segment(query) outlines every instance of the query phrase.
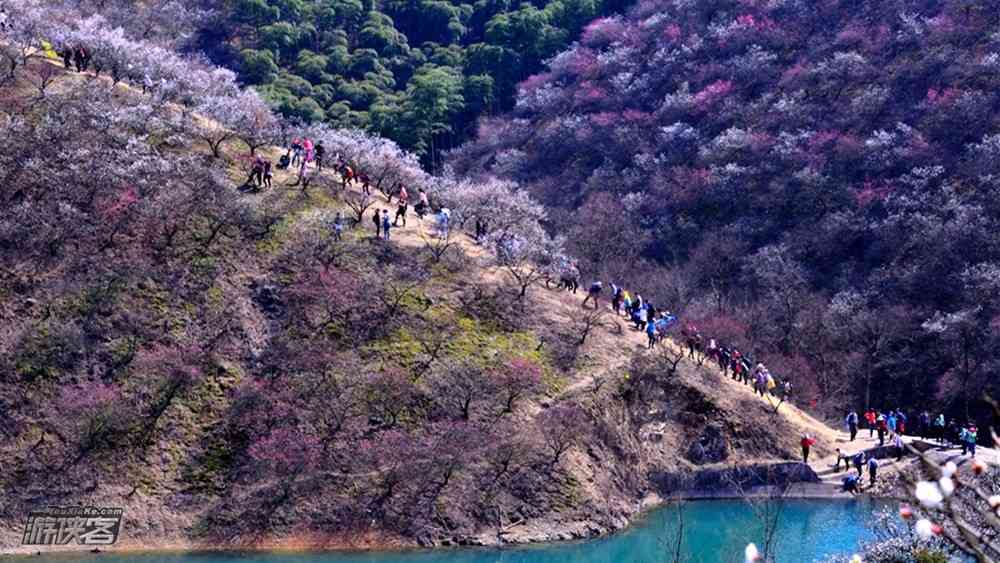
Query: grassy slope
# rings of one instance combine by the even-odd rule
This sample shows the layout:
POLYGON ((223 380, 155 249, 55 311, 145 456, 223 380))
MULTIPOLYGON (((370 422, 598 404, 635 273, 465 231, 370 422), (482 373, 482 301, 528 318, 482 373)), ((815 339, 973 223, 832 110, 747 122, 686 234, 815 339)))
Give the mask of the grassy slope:
MULTIPOLYGON (((511 522, 509 540, 551 537, 551 529, 573 530, 578 536, 607 531, 608 526, 587 524, 600 512, 604 522, 625 523, 649 489, 645 476, 656 471, 676 472, 696 468, 684 454, 709 424, 723 427, 731 454, 721 465, 795 459, 800 432, 808 431, 819 438, 818 455, 828 454, 839 434, 792 405, 783 405, 777 413, 746 387, 684 360, 675 379, 658 394, 626 405, 621 394, 632 355, 644 351, 644 336, 614 322, 595 331, 573 356, 546 355, 552 367, 547 394, 535 398, 519 415, 530 418, 557 401, 572 400, 588 405, 599 422, 598 433, 570 451, 564 463, 565 476, 548 491, 549 510, 524 523, 511 522)), ((243 368, 236 362, 222 362, 220 374, 201 383, 187 397, 172 404, 155 427, 155 440, 141 458, 129 460, 128 465, 95 467, 94 482, 71 484, 63 502, 124 506, 128 519, 120 547, 188 547, 202 545, 204 517, 211 510, 216 517, 237 516, 233 508, 263 489, 243 489, 213 505, 184 503, 191 490, 210 495, 225 490, 225 444, 219 444, 216 430, 222 423, 234 389, 244 377, 243 368), (128 474, 130 486, 101 476, 128 474)), ((274 190, 243 196, 257 206, 267 206, 284 216, 282 226, 255 248, 230 248, 221 258, 226 272, 220 283, 209 289, 222 301, 235 303, 239 324, 250 349, 263 349, 275 328, 246 289, 250 282, 261 277, 286 232, 312 213, 341 207, 338 194, 317 183, 306 193, 288 185, 293 179, 279 170, 274 179, 274 190)), ((483 338, 499 346, 521 346, 541 342, 545 351, 574 338, 573 326, 582 313, 581 296, 533 287, 524 310, 526 328, 522 334, 469 334, 469 338, 483 338)), ((457 244, 466 261, 453 269, 441 268, 419 289, 438 306, 457 308, 457 296, 473 285, 495 288, 504 284, 504 274, 491 266, 485 251, 463 234, 457 244)), ((347 534, 295 529, 293 524, 280 534, 226 537, 229 545, 278 546, 360 547, 410 542, 375 530, 347 534)), ((411 216, 409 227, 394 230, 391 245, 396 253, 418 255, 430 225, 411 216)), ((200 314, 185 303, 161 303, 157 288, 149 287, 130 298, 158 305, 173 323, 200 314)), ((17 550, 21 531, 21 515, 12 514, 0 524, 0 550, 17 550)), ((41 432, 36 429, 1 447, 7 459, 25 459, 41 432)), ((371 253, 382 252, 369 229, 348 230, 346 238, 371 253)), ((495 537, 496 527, 480 524, 459 530, 461 536, 495 537)), ((323 510, 322 502, 304 500, 290 516, 323 510)), ((396 357, 410 349, 402 334, 399 341, 383 342, 396 357)), ((242 149, 232 144, 226 147, 227 162, 242 149)), ((276 161, 281 149, 267 148, 263 152, 276 161)), ((231 163, 235 188, 243 174, 231 163)), ((327 185, 338 179, 327 177, 327 185)))

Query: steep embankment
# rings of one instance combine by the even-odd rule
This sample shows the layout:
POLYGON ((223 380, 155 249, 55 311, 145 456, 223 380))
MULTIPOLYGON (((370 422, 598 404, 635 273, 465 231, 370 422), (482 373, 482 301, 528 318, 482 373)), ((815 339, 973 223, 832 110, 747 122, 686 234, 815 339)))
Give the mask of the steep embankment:
MULTIPOLYGON (((19 119, 6 122, 4 154, 12 159, 51 146, 45 166, 11 177, 2 197, 16 204, 15 231, 34 221, 36 238, 15 243, 6 227, 0 248, 11 267, 0 292, 4 326, 3 418, 0 542, 3 551, 25 551, 19 546, 24 512, 38 506, 76 504, 123 507, 126 515, 119 548, 194 547, 350 547, 539 540, 597 535, 625 526, 646 498, 682 490, 693 471, 794 460, 802 431, 819 436, 818 455, 828 452, 836 434, 789 404, 777 408, 715 372, 675 358, 672 344, 646 354, 642 338, 608 313, 596 320, 581 305, 581 296, 535 286, 520 300, 490 255, 457 227, 452 249, 436 257, 430 225, 413 217, 386 242, 372 237, 370 215, 336 242, 330 223, 360 197, 355 185, 344 191, 332 172, 317 173, 306 190, 287 171, 277 171, 272 188, 253 194, 238 189, 245 175, 239 142, 223 141, 221 158, 213 158, 199 139, 169 120, 175 109, 149 106, 139 93, 88 76, 63 76, 40 98, 22 87, 9 90, 2 111, 19 119), (586 321, 597 321, 583 343, 581 337, 586 321), (79 173, 80 161, 94 166, 79 173)), ((260 152, 275 160, 280 149, 264 147, 260 152)))

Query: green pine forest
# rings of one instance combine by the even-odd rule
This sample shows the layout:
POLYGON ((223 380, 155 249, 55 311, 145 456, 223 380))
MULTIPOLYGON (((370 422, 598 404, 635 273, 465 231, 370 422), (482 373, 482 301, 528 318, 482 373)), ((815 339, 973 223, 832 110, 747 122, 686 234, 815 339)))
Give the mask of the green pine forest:
POLYGON ((622 11, 626 0, 555 0, 516 4, 509 0, 479 0, 471 4, 450 0, 230 0, 222 13, 222 21, 204 41, 213 59, 238 69, 242 80, 256 89, 286 116, 307 121, 323 121, 339 127, 361 128, 390 138, 419 155, 429 168, 437 168, 441 153, 472 136, 478 116, 496 114, 512 107, 517 83, 541 69, 544 61, 569 45, 588 22, 603 14, 622 11))

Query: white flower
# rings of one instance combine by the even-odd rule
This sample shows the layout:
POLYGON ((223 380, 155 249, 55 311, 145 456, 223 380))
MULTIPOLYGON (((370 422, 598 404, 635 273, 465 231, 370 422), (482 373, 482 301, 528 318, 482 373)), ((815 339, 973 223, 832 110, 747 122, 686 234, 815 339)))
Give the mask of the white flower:
POLYGON ((939 480, 938 485, 945 498, 949 497, 954 491, 955 487, 955 483, 953 479, 949 477, 943 477, 939 480))
POLYGON ((941 504, 944 498, 942 493, 937 484, 927 481, 921 481, 916 485, 915 496, 922 505, 928 508, 938 508, 941 504))
POLYGON ((930 539, 933 535, 933 525, 931 521, 927 519, 921 519, 916 522, 915 527, 916 532, 919 537, 925 540, 930 539))
POLYGON ((950 477, 954 475, 957 471, 957 466, 954 462, 950 461, 945 464, 945 465, 942 469, 942 473, 943 477, 950 477))
POLYGON ((749 543, 745 549, 745 559, 746 563, 751 563, 760 560, 760 555, 756 546, 754 543, 749 543))
POLYGON ((863 561, 860 555, 856 554, 854 554, 851 558, 850 563, 863 563, 863 561))
POLYGON ((993 495, 989 497, 988 502, 991 508, 996 508, 1000 507, 1000 495, 993 495))

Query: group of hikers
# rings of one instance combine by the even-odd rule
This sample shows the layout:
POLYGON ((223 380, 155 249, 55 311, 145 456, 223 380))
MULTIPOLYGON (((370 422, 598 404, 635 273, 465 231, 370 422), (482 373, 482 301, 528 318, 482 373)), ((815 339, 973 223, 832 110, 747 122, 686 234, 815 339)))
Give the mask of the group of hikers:
MULTIPOLYGON (((779 384, 777 379, 762 362, 755 362, 752 355, 743 353, 734 346, 723 345, 713 338, 705 339, 694 324, 688 322, 680 331, 689 358, 715 361, 724 375, 751 386, 754 392, 764 396, 782 394, 782 398, 787 399, 791 394, 792 384, 787 380, 779 384)), ((647 348, 652 349, 667 336, 669 329, 679 321, 670 311, 657 308, 650 300, 610 282, 610 307, 615 314, 622 315, 632 323, 635 330, 644 332, 647 336, 647 348)), ((579 287, 579 271, 575 263, 563 263, 558 265, 559 276, 558 287, 576 294, 579 287)), ((589 287, 582 306, 586 307, 591 301, 596 311, 604 291, 603 281, 594 281, 589 287)))
POLYGON ((81 45, 71 46, 67 45, 62 49, 61 56, 63 62, 66 70, 73 68, 78 72, 84 72, 88 70, 92 57, 90 53, 81 45))
POLYGON ((862 480, 865 467, 867 468, 869 476, 869 486, 873 486, 876 484, 878 471, 880 464, 878 458, 873 455, 869 457, 863 450, 853 455, 842 455, 838 448, 837 453, 838 456, 835 471, 839 471, 841 460, 843 460, 845 471, 849 470, 852 464, 857 474, 850 474, 843 478, 842 483, 842 491, 855 494, 860 493, 863 486, 862 480))
MULTIPOLYGON (((298 183, 302 183, 308 172, 308 165, 313 164, 316 172, 321 172, 324 167, 326 156, 326 148, 321 141, 314 142, 307 138, 294 138, 287 147, 285 154, 281 155, 276 165, 277 170, 293 170, 298 178, 298 183)), ((251 162, 250 173, 245 185, 255 190, 271 187, 273 164, 267 159, 259 155, 254 155, 251 162)), ((346 189, 352 182, 360 182, 365 193, 370 193, 370 179, 366 174, 357 172, 342 156, 337 155, 334 170, 342 177, 342 187, 346 189)))
MULTIPOLYGON (((933 418, 927 410, 923 411, 913 420, 913 424, 908 426, 910 419, 901 409, 890 409, 885 412, 868 407, 860 417, 856 411, 849 411, 844 420, 852 443, 856 438, 861 424, 865 425, 869 431, 869 437, 878 436, 879 447, 885 447, 887 439, 893 448, 897 461, 902 459, 906 449, 903 437, 906 434, 918 436, 923 439, 935 439, 939 444, 957 443, 962 449, 962 455, 970 455, 975 458, 978 429, 974 422, 960 425, 956 419, 947 420, 943 413, 933 418)), ((854 454, 846 454, 837 447, 835 471, 839 471, 842 460, 846 471, 853 465, 858 475, 843 478, 843 490, 854 493, 860 489, 863 466, 867 466, 870 477, 870 483, 874 485, 878 467, 878 460, 863 450, 854 454)))
MULTIPOLYGON (((717 363, 723 374, 752 387, 754 392, 763 396, 780 394, 786 400, 791 394, 792 385, 788 380, 780 383, 762 362, 755 362, 751 354, 745 354, 735 347, 722 344, 713 338, 705 339, 694 324, 687 323, 680 332, 689 357, 693 359, 709 359, 717 363)), ((669 311, 660 309, 638 294, 610 282, 610 308, 615 314, 623 315, 633 323, 635 329, 646 333, 648 338, 647 347, 651 349, 666 336, 668 331, 679 320, 669 311)), ((853 443, 863 421, 872 436, 878 435, 880 447, 885 446, 888 440, 899 460, 906 453, 902 435, 907 432, 909 419, 900 408, 883 412, 868 408, 861 418, 854 410, 847 415, 845 422, 853 443)), ((978 430, 974 424, 959 425, 955 418, 947 422, 943 414, 933 419, 925 410, 909 428, 923 438, 935 438, 941 443, 954 442, 962 447, 962 455, 975 455, 978 430)), ((858 474, 844 477, 843 488, 845 492, 858 493, 863 485, 862 480, 864 469, 868 471, 870 487, 876 483, 880 460, 864 451, 846 455, 838 447, 835 470, 839 471, 842 461, 846 471, 853 465, 858 474)), ((557 264, 558 288, 575 293, 579 290, 579 271, 574 263, 557 264)), ((601 281, 593 281, 587 290, 582 306, 587 307, 591 302, 596 310, 606 289, 601 281)), ((803 434, 800 442, 804 464, 808 462, 810 450, 817 440, 808 434, 803 434)))
POLYGON ((778 380, 761 360, 756 362, 752 354, 742 352, 735 346, 728 346, 717 342, 714 338, 709 340, 703 352, 701 348, 704 340, 695 327, 690 327, 685 334, 690 356, 694 357, 699 352, 717 363, 724 376, 729 376, 734 380, 751 386, 755 394, 759 394, 763 397, 780 394, 786 401, 791 395, 792 385, 787 379, 779 384, 778 380))
MULTIPOLYGON (((308 139, 294 138, 276 164, 279 170, 291 169, 296 170, 300 180, 305 176, 307 164, 313 163, 317 172, 323 170, 326 149, 321 141, 314 143, 308 139)), ((401 226, 406 227, 410 203, 410 194, 402 182, 398 182, 386 193, 389 204, 396 198, 397 204, 394 216, 390 218, 390 210, 385 208, 376 208, 372 215, 375 238, 389 241, 392 229, 401 226)), ((363 194, 368 197, 371 193, 371 181, 367 174, 360 172, 340 155, 336 155, 333 170, 340 174, 343 190, 355 184, 360 184, 363 194)), ((254 191, 272 187, 272 163, 260 155, 253 155, 250 167, 250 173, 245 183, 246 187, 254 191)), ((442 208, 435 215, 436 234, 441 238, 449 234, 451 211, 447 208, 442 208)), ((418 192, 413 210, 421 222, 431 210, 428 194, 421 188, 418 192)), ((342 238, 344 219, 342 213, 337 212, 332 226, 334 237, 337 241, 342 238)))
MULTIPOLYGON (((410 196, 403 183, 398 183, 394 189, 390 191, 387 198, 390 204, 393 197, 397 197, 397 207, 393 218, 390 222, 389 208, 375 209, 372 215, 375 237, 384 240, 390 240, 391 229, 399 227, 402 220, 402 227, 406 227, 410 196)), ((447 237, 450 226, 450 209, 443 208, 436 214, 436 234, 440 237, 447 237)), ((419 188, 417 198, 417 202, 414 209, 416 215, 422 222, 430 207, 428 196, 424 189, 419 188)))
MULTIPOLYGON (((647 335, 647 347, 651 349, 666 337, 669 330, 677 321, 677 317, 668 310, 661 309, 638 293, 633 294, 628 290, 610 282, 610 291, 611 297, 610 306, 615 315, 622 315, 632 323, 635 330, 643 332, 647 335)), ((564 264, 561 268, 559 287, 575 294, 579 287, 579 279, 578 270, 575 264, 564 264)), ((588 289, 582 306, 586 307, 592 301, 594 309, 598 309, 604 287, 602 281, 594 281, 588 289)))
POLYGON ((884 446, 887 436, 891 439, 906 434, 909 427, 912 434, 924 439, 935 439, 939 444, 956 443, 962 447, 962 455, 971 454, 974 458, 978 436, 978 427, 973 423, 959 424, 955 418, 948 420, 943 413, 933 418, 926 409, 915 419, 913 425, 907 427, 909 419, 902 409, 889 410, 884 412, 868 407, 861 419, 855 411, 849 412, 844 421, 850 435, 850 440, 854 441, 859 429, 859 423, 863 420, 869 430, 870 438, 877 433, 880 446, 884 446))

